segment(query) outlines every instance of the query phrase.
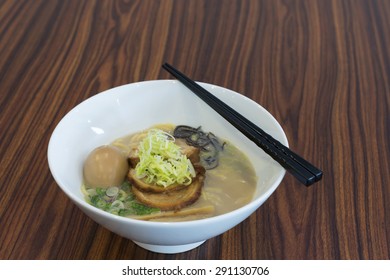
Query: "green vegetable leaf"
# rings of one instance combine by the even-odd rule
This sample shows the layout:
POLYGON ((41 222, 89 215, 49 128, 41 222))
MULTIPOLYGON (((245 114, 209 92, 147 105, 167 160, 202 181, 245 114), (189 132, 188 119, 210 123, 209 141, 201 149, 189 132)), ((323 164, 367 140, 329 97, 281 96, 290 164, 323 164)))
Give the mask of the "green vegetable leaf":
POLYGON ((95 191, 96 194, 87 196, 87 199, 91 205, 107 212, 117 215, 121 216, 140 215, 144 215, 153 213, 161 211, 160 209, 146 206, 138 202, 135 197, 131 189, 132 188, 131 184, 126 180, 121 186, 118 194, 115 199, 109 198, 106 194, 106 189, 102 188, 96 188, 95 191))

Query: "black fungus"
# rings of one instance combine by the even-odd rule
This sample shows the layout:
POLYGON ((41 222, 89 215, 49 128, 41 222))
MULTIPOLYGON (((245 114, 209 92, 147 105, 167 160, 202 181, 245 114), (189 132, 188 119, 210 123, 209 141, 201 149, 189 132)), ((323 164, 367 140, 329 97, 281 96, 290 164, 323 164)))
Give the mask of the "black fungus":
POLYGON ((223 150, 224 143, 221 144, 218 138, 214 134, 210 133, 206 133, 201 130, 201 127, 195 128, 189 126, 181 125, 175 128, 173 133, 174 137, 179 138, 185 139, 186 143, 189 145, 200 148, 200 162, 206 170, 212 169, 218 166, 219 162, 219 152, 223 150))
POLYGON ((183 125, 178 125, 180 126, 176 126, 176 127, 174 130, 174 137, 181 138, 187 138, 194 134, 196 134, 200 128, 200 126, 198 129, 183 125))

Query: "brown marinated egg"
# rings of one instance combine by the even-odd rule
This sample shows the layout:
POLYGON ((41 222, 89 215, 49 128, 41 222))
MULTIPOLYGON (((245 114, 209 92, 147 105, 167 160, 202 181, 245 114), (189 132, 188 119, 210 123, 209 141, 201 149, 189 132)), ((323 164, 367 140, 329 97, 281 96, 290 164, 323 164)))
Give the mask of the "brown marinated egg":
POLYGON ((84 163, 83 172, 85 182, 86 186, 95 188, 100 187, 107 188, 111 186, 117 186, 121 185, 124 180, 129 168, 127 160, 125 155, 118 149, 114 147, 105 145, 107 146, 102 146, 95 149, 90 153, 84 163))

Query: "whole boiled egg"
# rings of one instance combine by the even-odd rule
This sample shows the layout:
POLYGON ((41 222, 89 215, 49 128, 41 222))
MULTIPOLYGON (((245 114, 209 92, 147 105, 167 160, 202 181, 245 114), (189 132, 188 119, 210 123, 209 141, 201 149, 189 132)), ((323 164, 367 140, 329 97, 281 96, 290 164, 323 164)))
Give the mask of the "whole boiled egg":
POLYGON ((108 145, 104 145, 106 146, 101 146, 95 149, 89 154, 84 163, 83 172, 85 185, 89 187, 96 188, 98 187, 107 188, 111 186, 120 186, 123 182, 129 169, 129 167, 126 156, 118 148, 108 145))

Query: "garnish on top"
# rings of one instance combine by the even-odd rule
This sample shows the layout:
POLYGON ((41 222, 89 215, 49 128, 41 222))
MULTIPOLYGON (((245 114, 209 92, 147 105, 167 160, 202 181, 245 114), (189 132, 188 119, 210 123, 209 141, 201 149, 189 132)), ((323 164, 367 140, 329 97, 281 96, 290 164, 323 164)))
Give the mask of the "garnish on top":
POLYGON ((194 168, 191 162, 186 155, 182 154, 180 147, 174 143, 175 139, 171 134, 159 129, 151 129, 146 137, 139 143, 138 151, 139 161, 135 168, 136 176, 149 184, 155 184, 164 187, 174 184, 189 185, 192 183, 192 178, 196 176, 194 168))

